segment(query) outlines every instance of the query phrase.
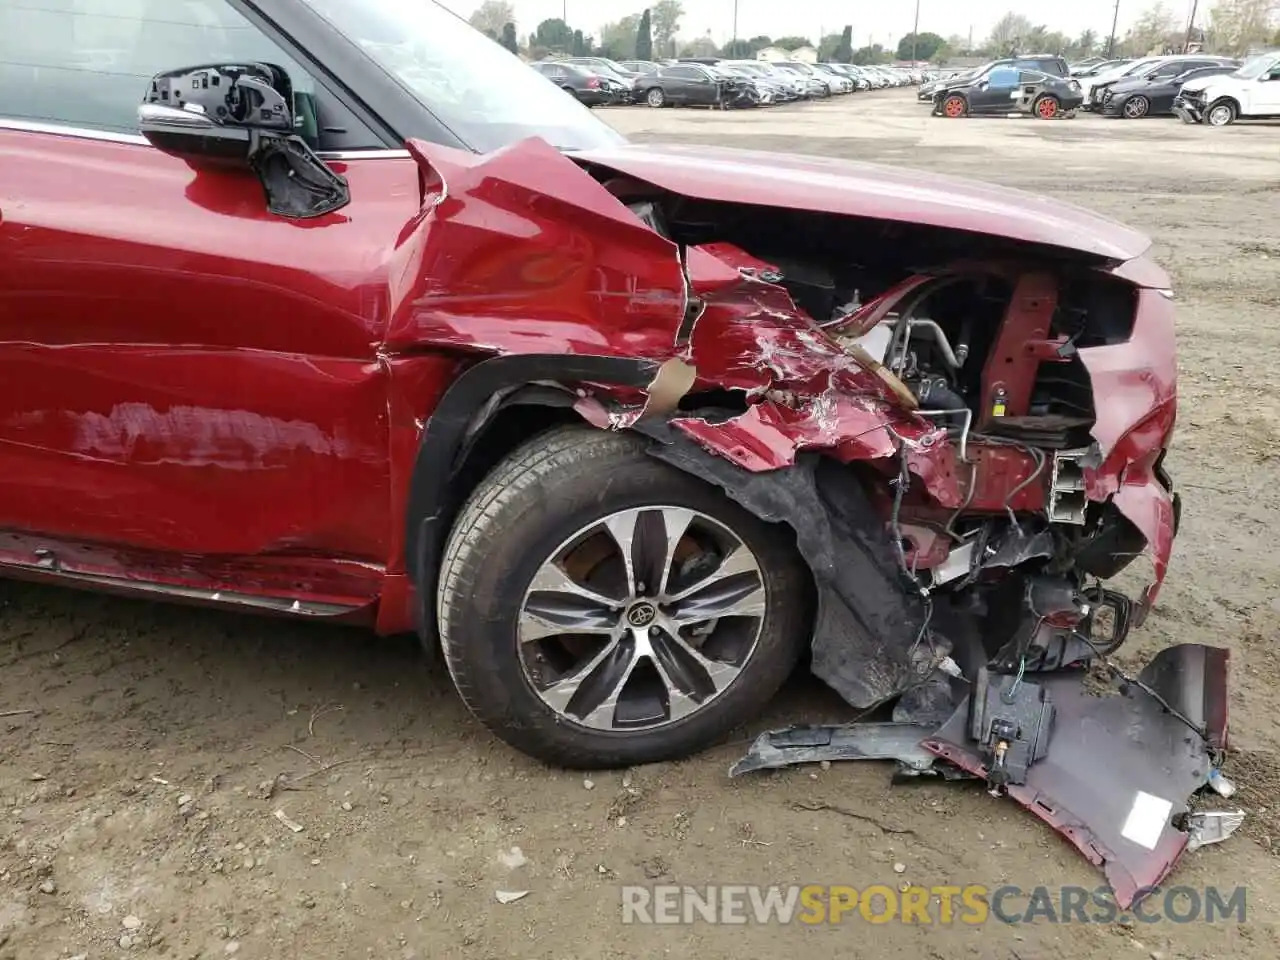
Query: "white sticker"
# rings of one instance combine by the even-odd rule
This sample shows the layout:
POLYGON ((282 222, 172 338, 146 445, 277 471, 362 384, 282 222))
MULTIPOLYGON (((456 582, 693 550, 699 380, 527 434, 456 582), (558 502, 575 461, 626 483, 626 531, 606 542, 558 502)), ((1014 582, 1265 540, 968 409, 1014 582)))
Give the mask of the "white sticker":
POLYGON ((1123 837, 1150 850, 1155 849, 1169 820, 1172 810, 1172 802, 1139 790, 1136 795, 1122 830, 1123 837))

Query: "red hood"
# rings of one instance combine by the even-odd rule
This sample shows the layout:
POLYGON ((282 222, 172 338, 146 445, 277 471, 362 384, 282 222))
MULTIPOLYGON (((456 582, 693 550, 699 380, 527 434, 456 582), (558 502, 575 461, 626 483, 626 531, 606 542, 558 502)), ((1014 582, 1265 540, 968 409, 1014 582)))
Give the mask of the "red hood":
POLYGON ((948 176, 851 161, 712 147, 628 143, 618 147, 581 152, 574 157, 677 193, 705 200, 745 203, 932 225, 1070 249, 1124 262, 1144 254, 1152 244, 1146 235, 1078 207, 1012 189, 948 176))

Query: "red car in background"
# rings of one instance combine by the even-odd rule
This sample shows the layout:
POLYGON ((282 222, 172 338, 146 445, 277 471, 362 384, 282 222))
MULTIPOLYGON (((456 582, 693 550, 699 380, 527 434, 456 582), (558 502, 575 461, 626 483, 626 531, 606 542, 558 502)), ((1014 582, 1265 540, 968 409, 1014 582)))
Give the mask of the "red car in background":
MULTIPOLYGON (((807 649, 813 670, 858 709, 893 701, 950 671, 1031 680, 1114 651, 1156 598, 1177 529, 1177 500, 1161 464, 1175 423, 1174 312, 1169 282, 1140 234, 1081 210, 1001 188, 869 165, 732 150, 631 144, 544 78, 436 5, 372 0, 77 0, 0 9, 0 573, 10 576, 415 632, 442 654, 468 707, 512 745, 555 763, 603 767, 685 756, 761 709, 807 649), (1145 551, 1154 565, 1153 584, 1135 601, 1100 585, 1145 551)), ((977 738, 974 756, 1004 756, 995 740, 977 738)))

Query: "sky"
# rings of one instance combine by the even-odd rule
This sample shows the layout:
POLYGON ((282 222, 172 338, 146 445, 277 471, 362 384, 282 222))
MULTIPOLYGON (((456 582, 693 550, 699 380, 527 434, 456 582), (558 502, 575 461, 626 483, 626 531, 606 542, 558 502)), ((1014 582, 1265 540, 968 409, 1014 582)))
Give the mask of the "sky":
MULTIPOLYGON (((876 42, 888 46, 912 30, 915 13, 914 0, 737 0, 739 37, 804 35, 817 39, 821 33, 838 33, 847 22, 854 26, 854 47, 876 42)), ((947 36, 956 34, 967 37, 971 29, 976 42, 986 37, 995 21, 1008 11, 1024 14, 1036 23, 1074 36, 1089 28, 1104 36, 1110 32, 1115 0, 971 0, 920 0, 920 30, 947 36)), ((521 36, 529 34, 542 19, 561 16, 566 6, 569 25, 597 35, 600 25, 643 10, 646 0, 513 0, 521 36)), ((687 15, 682 19, 681 36, 691 39, 708 31, 719 44, 733 38, 734 0, 682 0, 687 15)), ((1152 0, 1120 0, 1120 34, 1152 0)), ((449 8, 467 17, 479 4, 480 0, 440 0, 449 8)), ((1190 13, 1191 0, 1166 0, 1182 19, 1190 13)))

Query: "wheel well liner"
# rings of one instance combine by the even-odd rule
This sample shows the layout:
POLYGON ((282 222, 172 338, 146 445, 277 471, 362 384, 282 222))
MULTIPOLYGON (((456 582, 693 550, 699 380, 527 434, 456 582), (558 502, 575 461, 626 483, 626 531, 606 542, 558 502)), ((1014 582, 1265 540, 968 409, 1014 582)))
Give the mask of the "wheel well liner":
MULTIPOLYGON (((539 382, 576 383, 589 382, 643 388, 652 382, 660 366, 655 362, 638 358, 552 355, 511 355, 487 359, 468 369, 449 386, 426 423, 413 468, 405 514, 405 565, 416 586, 434 581, 453 514, 460 502, 453 485, 464 467, 477 439, 502 409, 519 404, 568 408, 575 399, 573 395, 550 388, 533 386, 539 382)), ((418 589, 418 628, 424 642, 436 636, 434 599, 418 589)))

